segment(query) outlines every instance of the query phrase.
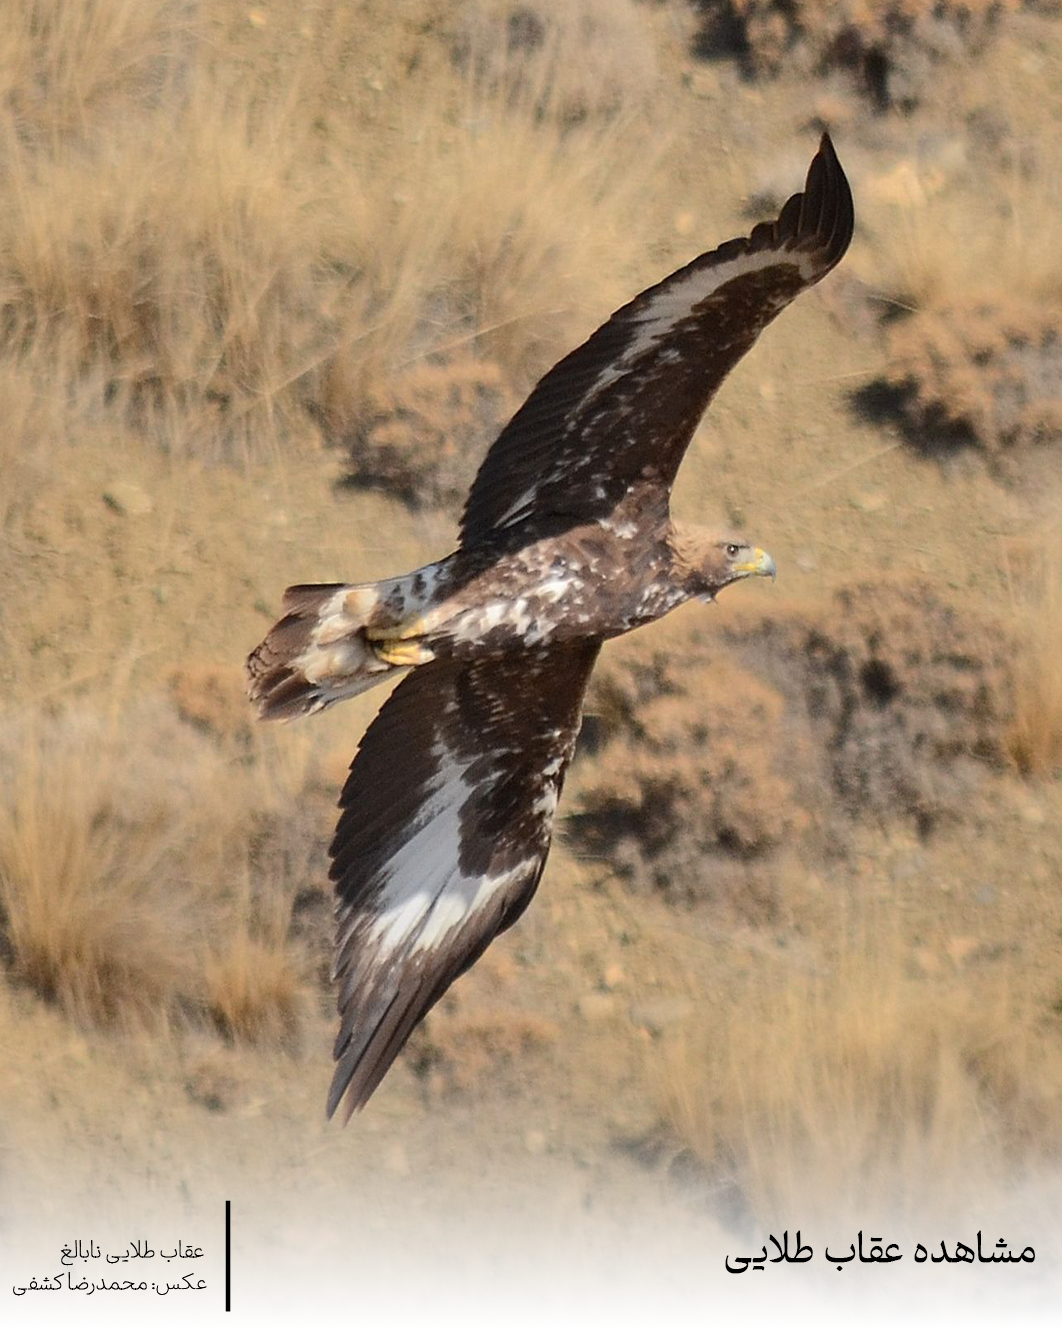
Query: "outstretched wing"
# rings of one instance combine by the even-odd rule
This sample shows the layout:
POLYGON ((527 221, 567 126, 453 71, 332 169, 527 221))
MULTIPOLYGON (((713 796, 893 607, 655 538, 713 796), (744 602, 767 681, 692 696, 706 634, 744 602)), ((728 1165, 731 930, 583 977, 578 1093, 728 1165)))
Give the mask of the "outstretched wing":
POLYGON ((688 443, 707 405, 729 371, 752 346, 762 329, 802 291, 820 280, 840 261, 851 239, 855 217, 849 185, 827 135, 809 167, 804 191, 790 198, 774 222, 758 224, 747 238, 735 239, 699 257, 620 309, 583 344, 549 370, 491 447, 472 486, 462 519, 462 542, 466 546, 499 529, 542 518, 587 520, 607 515, 637 481, 658 487, 665 502, 688 443))
POLYGON ((544 647, 462 664, 441 660, 419 667, 398 686, 362 739, 339 803, 343 809, 330 851, 336 892, 336 942, 334 971, 341 1024, 334 1051, 337 1063, 328 1101, 329 1116, 345 1097, 346 1117, 366 1103, 415 1026, 447 988, 528 905, 541 876, 551 839, 553 814, 576 739, 585 689, 600 646, 595 640, 544 647))

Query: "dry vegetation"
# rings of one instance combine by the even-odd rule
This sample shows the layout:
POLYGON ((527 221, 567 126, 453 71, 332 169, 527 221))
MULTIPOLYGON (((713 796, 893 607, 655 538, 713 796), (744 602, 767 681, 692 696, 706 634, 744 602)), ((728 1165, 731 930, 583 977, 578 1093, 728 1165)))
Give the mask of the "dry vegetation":
POLYGON ((410 1065, 424 1081, 426 1092, 433 1097, 482 1092, 487 1086, 516 1074, 517 1081, 522 1078, 521 1068, 534 1056, 549 1052, 560 1039, 561 1030, 555 1023, 537 1016, 504 1011, 495 1011, 469 1015, 443 1011, 410 1043, 410 1065))
POLYGON ((147 1024, 157 1028, 211 1019, 228 1033, 256 1038, 290 1036, 306 996, 305 962, 286 942, 295 884, 307 871, 286 873, 294 864, 269 852, 269 843, 294 788, 273 779, 271 766, 241 762, 235 751, 197 733, 160 698, 145 697, 134 703, 115 700, 108 711, 77 706, 7 722, 0 745, 0 776, 6 793, 0 811, 0 933, 13 978, 58 1004, 81 1024, 147 1024))
MULTIPOLYGON (((207 1048, 185 1086, 201 1106, 230 1104, 234 1042, 299 1054, 329 998, 324 855, 341 771, 372 706, 324 725, 267 733, 248 722, 237 663, 272 615, 283 580, 355 574, 361 559, 405 561, 401 507, 364 490, 385 490, 425 523, 455 510, 483 445, 532 379, 600 315, 718 230, 722 173, 689 183, 710 157, 767 161, 781 137, 794 153, 792 105, 747 113, 738 77, 674 120, 700 135, 683 156, 673 134, 674 88, 698 85, 702 64, 669 72, 657 6, 626 0, 362 0, 291 7, 188 0, 12 0, 0 39, 0 556, 0 1002, 31 992, 104 1041, 125 1026, 207 1048), (299 464, 329 475, 327 500, 300 480, 299 464)), ((841 343, 814 295, 806 304, 808 404, 789 421, 748 407, 768 357, 721 395, 709 455, 767 505, 800 481, 782 540, 819 556, 807 601, 666 627, 606 653, 567 800, 569 842, 590 866, 554 856, 551 880, 568 913, 538 905, 540 965, 513 961, 513 992, 537 980, 536 1001, 443 1007, 409 1050, 433 1113, 459 1098, 529 1091, 519 1072, 593 1077, 595 1104, 621 1077, 611 1064, 652 1034, 626 1017, 624 977, 601 985, 607 945, 636 973, 641 919, 665 910, 675 932, 795 937, 793 963, 729 988, 666 1078, 671 1127, 742 1212, 806 1222, 805 1194, 913 1212, 928 1172, 958 1196, 1053 1154, 1062 1089, 1054 988, 1022 984, 1031 958, 927 973, 912 966, 913 932, 835 922, 844 903, 873 888, 898 909, 973 907, 896 881, 864 871, 866 841, 909 837, 920 851, 993 827, 1007 797, 1052 793, 1062 758, 1062 599, 1052 551, 1033 535, 1010 563, 1009 598, 994 612, 996 542, 967 583, 942 587, 967 514, 924 454, 943 433, 978 447, 1020 480, 1033 449, 1058 442, 1061 246, 1045 163, 1007 144, 1015 174, 999 200, 977 174, 995 150, 912 165, 908 121, 883 115, 851 130, 861 238, 832 290, 862 339, 856 362, 832 365, 841 343), (880 470, 897 510, 932 469, 939 515, 927 511, 926 558, 908 558, 896 510, 868 536, 840 484, 827 491, 792 461, 847 432, 836 398, 852 378, 884 385, 918 445, 880 470), (786 898, 793 874, 824 874, 822 916, 786 898), (904 156, 887 174, 866 167, 892 125, 904 156), (772 457, 753 436, 764 419, 794 446, 772 457), (986 1175, 965 1177, 959 1139, 980 1144, 986 1175), (845 573, 826 582, 827 553, 845 573)), ((849 70, 881 109, 914 106, 933 71, 955 68, 1024 6, 1014 3, 784 4, 701 3, 706 49, 739 48, 751 77, 849 70)), ((831 453, 837 476, 881 451, 880 417, 831 453)), ((1052 905, 1034 893, 1032 855, 1013 875, 1047 947, 1052 905)))
POLYGON ((694 1154, 721 1202, 738 1214, 777 1228, 879 1220, 958 1219, 1009 1180, 1032 1173, 1062 1147, 1062 1047, 1054 1021, 998 974, 967 975, 962 983, 929 978, 911 970, 907 947, 891 919, 862 912, 858 921, 845 917, 824 959, 811 970, 791 969, 777 982, 741 987, 707 1014, 696 1035, 671 1046, 662 1062, 662 1090, 674 1135, 694 1154))
MULTIPOLYGON (((180 455, 251 458, 317 440, 348 440, 373 414, 371 397, 398 368, 460 343, 482 350, 522 386, 547 363, 570 328, 572 272, 599 273, 600 291, 581 283, 583 298, 619 291, 642 242, 634 186, 610 167, 639 140, 636 126, 594 103, 571 125, 568 79, 615 90, 617 70, 596 85, 591 64, 545 58, 566 27, 538 24, 542 58, 529 60, 522 45, 497 57, 489 80, 438 57, 418 69, 422 99, 413 105, 395 92, 410 51, 386 48, 352 87, 346 65, 373 6, 318 5, 297 26, 235 3, 210 6, 108 0, 40 6, 27 0, 4 27, 0 72, 10 90, 1 168, 8 202, 0 232, 3 358, 49 398, 81 391, 101 415, 180 455)), ((614 30, 586 6, 577 34, 592 54, 614 30)))
POLYGON ((1037 148, 1025 154, 1003 123, 984 141, 975 121, 953 147, 964 170, 972 175, 980 153, 998 154, 1005 145, 1010 168, 1004 193, 979 210, 976 226, 969 226, 966 208, 939 161, 902 162, 879 181, 881 245, 874 273, 862 272, 875 289, 885 344, 885 371, 865 390, 856 394, 857 402, 898 419, 911 446, 937 457, 968 447, 981 452, 998 478, 1019 481, 1031 450, 1056 446, 1062 436, 1062 406, 1058 385, 1062 354, 1062 268, 1057 185, 1036 171, 1037 148))
POLYGON ((467 354, 414 364, 368 390, 359 410, 360 422, 350 442, 350 473, 348 483, 353 487, 376 488, 392 494, 414 508, 459 509, 470 486, 478 461, 517 405, 497 364, 467 354))
POLYGON ((195 843, 189 833, 200 812, 196 796, 200 782, 194 755, 189 752, 191 780, 181 788, 165 787, 158 768, 144 770, 145 754, 134 749, 127 762, 122 737, 108 725, 107 719, 61 714, 55 719, 10 726, 4 734, 3 784, 6 794, 0 820, 0 905, 13 974, 84 1021, 109 1021, 128 1016, 175 1015, 180 997, 195 983, 191 898, 178 889, 181 856, 187 858, 195 843))
POLYGON ((773 892, 764 889, 765 874, 741 870, 784 844, 814 843, 821 852, 844 853, 855 821, 908 818, 925 838, 945 823, 972 821, 1013 740, 1013 694, 1007 632, 988 616, 959 612, 928 585, 881 582, 844 587, 827 605, 784 615, 731 620, 722 633, 674 642, 670 651, 647 654, 638 642, 603 665, 591 697, 592 736, 601 759, 576 777, 577 812, 568 823, 582 851, 606 859, 631 882, 677 901, 705 897, 774 915, 773 892))
POLYGON ((883 3, 853 0, 836 3, 823 0, 697 0, 704 17, 697 43, 703 54, 734 53, 752 76, 776 76, 785 69, 808 75, 840 70, 852 76, 856 86, 881 110, 891 107, 912 108, 940 61, 957 61, 981 48, 1007 13, 1021 9, 1024 0, 887 0, 883 3))
POLYGON ((885 381, 897 394, 899 410, 916 445, 937 452, 960 446, 974 446, 985 452, 998 468, 1004 466, 1023 448, 1058 443, 1062 436, 1062 338, 1062 310, 1003 299, 969 298, 959 302, 932 307, 911 318, 897 321, 888 329, 889 367, 885 381))
MULTIPOLYGON (((626 57, 636 6, 580 4, 521 28, 496 5, 440 7, 440 40, 426 48, 413 41, 419 6, 316 5, 296 23, 267 8, 111 0, 46 4, 28 0, 7 12, 0 42, 0 170, 8 203, 0 229, 0 399, 6 424, 0 442, 0 565, 66 615, 52 572, 66 540, 100 518, 84 510, 55 519, 68 450, 112 447, 118 456, 156 448, 181 463, 272 460, 330 441, 350 449, 349 478, 424 507, 457 502, 475 457, 514 399, 585 317, 570 295, 576 269, 580 299, 606 304, 627 286, 643 237, 638 188, 613 166, 645 133, 619 91, 637 65, 626 57), (384 34, 368 60, 354 61, 366 22, 384 34), (421 91, 412 103, 399 90, 414 63, 421 91), (499 21, 513 37, 496 44, 499 21)), ((305 1002, 304 968, 287 935, 293 893, 314 878, 307 857, 326 835, 287 823, 232 670, 209 659, 186 662, 164 675, 178 718, 158 694, 115 700, 109 665, 50 678, 50 694, 74 684, 79 699, 52 712, 31 700, 41 642, 19 638, 17 592, 0 618, 8 704, 30 702, 25 719, 3 711, 2 928, 12 974, 87 1022, 204 1017, 235 1038, 289 1038, 305 1002)), ((130 510, 110 486, 103 494, 120 517, 153 512, 146 494, 130 510)), ((306 800, 306 771, 293 772, 285 793, 306 800)), ((647 91, 653 75, 651 48, 637 44, 647 91)), ((128 580, 119 538, 111 542, 118 578, 128 580)), ((311 748, 274 744, 271 760, 311 748)))
POLYGON ((1062 767, 1062 582, 1056 541, 1050 541, 1046 547, 1023 547, 1008 560, 1006 567, 1011 610, 1016 624, 1018 647, 1016 654, 1013 720, 1007 735, 1007 750, 1017 769, 1026 775, 1049 776, 1062 767))

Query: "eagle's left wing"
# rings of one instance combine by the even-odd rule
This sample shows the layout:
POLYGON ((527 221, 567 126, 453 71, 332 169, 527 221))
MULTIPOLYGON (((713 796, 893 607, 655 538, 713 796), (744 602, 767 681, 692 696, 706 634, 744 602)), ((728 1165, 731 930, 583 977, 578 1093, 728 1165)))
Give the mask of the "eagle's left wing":
POLYGON ((541 875, 550 844, 554 811, 579 728, 583 698, 600 642, 544 646, 466 663, 440 660, 418 667, 398 686, 362 738, 340 801, 342 812, 330 851, 336 892, 336 943, 334 968, 341 1024, 335 1047, 336 1068, 328 1100, 329 1116, 345 1098, 346 1117, 366 1103, 417 1023, 450 985, 528 905, 541 875))
POLYGON ((748 236, 726 242, 637 296, 546 374, 488 451, 472 486, 462 518, 461 535, 465 548, 497 531, 527 524, 529 531, 607 517, 635 484, 649 485, 665 511, 671 486, 698 421, 724 378, 767 326, 799 293, 824 277, 842 259, 853 233, 854 215, 850 187, 827 135, 809 167, 804 190, 787 200, 776 220, 756 225, 748 236))

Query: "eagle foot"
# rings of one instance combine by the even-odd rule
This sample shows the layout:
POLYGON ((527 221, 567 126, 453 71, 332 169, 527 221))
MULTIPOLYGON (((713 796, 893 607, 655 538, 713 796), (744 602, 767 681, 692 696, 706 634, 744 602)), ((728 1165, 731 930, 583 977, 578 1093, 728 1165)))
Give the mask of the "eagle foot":
POLYGON ((395 667, 409 667, 431 662, 436 656, 429 648, 414 641, 373 641, 372 646, 374 652, 381 661, 395 667))

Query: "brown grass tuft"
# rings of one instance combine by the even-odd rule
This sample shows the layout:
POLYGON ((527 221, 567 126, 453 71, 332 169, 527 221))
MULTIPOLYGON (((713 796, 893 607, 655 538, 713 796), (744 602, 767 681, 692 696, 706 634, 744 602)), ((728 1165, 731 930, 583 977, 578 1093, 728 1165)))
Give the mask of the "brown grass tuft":
POLYGON ((1062 1144, 1062 1047, 1042 1012, 1001 979, 951 984, 912 977, 897 935, 877 925, 847 938, 831 961, 814 972, 791 971, 776 984, 739 989, 728 1004, 711 1010, 695 1041, 671 1049, 662 1077, 667 1114, 676 1135, 704 1166, 712 1183, 741 1210, 763 1222, 797 1226, 827 1219, 908 1218, 931 1211, 956 1215, 988 1186, 1012 1180, 1062 1144))
POLYGON ((310 765, 264 769, 242 749, 237 760, 212 738, 181 722, 158 698, 133 706, 115 702, 110 714, 85 705, 7 725, 0 735, 0 946, 14 976, 85 1024, 133 1024, 193 1020, 206 1015, 229 1035, 254 1040, 289 1040, 298 1027, 306 986, 301 959, 288 936, 293 900, 311 873, 305 826, 284 821, 290 787, 310 765))
POLYGON ((911 437, 929 450, 961 444, 977 446, 998 464, 1025 448, 1062 441, 1062 309, 1008 298, 970 297, 931 307, 890 325, 887 334, 889 363, 884 382, 898 394, 899 407, 911 437))
POLYGON ((205 960, 204 982, 207 1010, 216 1027, 229 1039, 257 1044, 289 1044, 296 1036, 306 1004, 306 985, 286 941, 286 920, 261 930, 256 929, 245 914, 237 919, 221 947, 210 951, 205 960))
POLYGON ((867 95, 880 110, 895 104, 909 109, 916 103, 936 64, 980 50, 1007 13, 1021 8, 1022 0, 888 0, 874 5, 858 0, 825 3, 821 0, 697 0, 705 18, 698 44, 706 54, 721 49, 736 53, 751 74, 772 77, 795 67, 806 75, 840 69, 852 76, 858 90, 867 95))
POLYGON ((1014 716, 1007 738, 1007 751, 1017 769, 1027 775, 1048 776, 1062 768, 1062 578, 1055 549, 1040 552, 1040 565, 1037 571, 1035 555, 1026 549, 1018 567, 1013 559, 1007 567, 1010 601, 1015 623, 1014 716), (1028 571, 1030 562, 1035 570, 1031 577, 1028 571))
POLYGON ((125 752, 120 735, 102 725, 84 722, 26 724, 5 735, 2 760, 4 796, 0 805, 0 910, 3 938, 15 976, 82 1022, 109 1023, 129 1018, 137 1021, 175 1012, 179 996, 193 986, 192 919, 186 901, 172 889, 171 861, 180 850, 181 827, 171 821, 164 791, 157 798, 136 789, 143 757, 125 752))
POLYGON ((1058 184, 1046 173, 1027 178, 1019 163, 994 202, 977 206, 977 226, 968 225, 972 196, 961 184, 977 145, 972 136, 959 147, 959 161, 903 159, 866 184, 876 230, 873 268, 867 265, 867 249, 854 253, 853 262, 879 302, 886 348, 885 370, 854 398, 875 417, 883 412, 897 417, 910 443, 922 451, 939 454, 963 445, 980 449, 999 476, 1013 478, 1033 448, 1055 445, 1062 434, 1062 401, 1057 384, 1062 364, 1062 231, 1058 184))
POLYGON ((778 890, 765 882, 771 855, 788 842, 842 848, 858 823, 908 820, 926 837, 947 822, 973 822, 991 807, 983 797, 989 779, 1006 764, 1013 698, 1009 670, 1013 649, 1006 630, 993 615, 963 609, 923 581, 882 577, 840 586, 827 602, 756 615, 732 616, 713 635, 668 622, 656 628, 655 641, 671 633, 670 649, 650 648, 637 638, 614 647, 594 678, 588 708, 588 742, 575 767, 568 827, 581 850, 608 861, 627 881, 678 902, 703 898, 762 913, 778 890))
POLYGON ((575 89, 579 74, 593 87, 582 49, 592 28, 595 47, 643 61, 640 10, 625 3, 622 21, 584 0, 584 22, 542 19, 542 40, 530 64, 517 49, 504 58, 535 78, 536 95, 513 95, 513 78, 480 76, 475 62, 429 60, 417 73, 417 97, 408 97, 409 70, 381 37, 376 59, 388 68, 386 87, 364 46, 365 15, 333 0, 304 17, 249 27, 244 7, 105 0, 45 7, 18 0, 0 38, 0 87, 18 117, 0 128, 0 166, 7 204, 0 222, 0 284, 5 310, 0 355, 50 366, 47 394, 62 400, 76 384, 93 383, 101 410, 168 451, 195 456, 253 459, 347 433, 361 420, 369 387, 432 351, 472 343, 523 387, 587 319, 572 303, 572 281, 595 316, 626 288, 653 226, 640 204, 662 147, 645 126, 607 112, 575 89), (574 97, 586 103, 580 124, 542 108, 574 97), (643 164, 635 181, 624 167, 636 150, 643 164), (362 104, 367 84, 388 108, 362 104))
POLYGON ((718 651, 680 652, 680 666, 661 653, 635 667, 607 667, 595 685, 593 706, 597 723, 610 738, 602 760, 584 768, 578 789, 579 811, 568 820, 582 850, 608 861, 637 889, 655 889, 674 902, 706 895, 726 898, 746 908, 747 880, 735 861, 760 858, 802 827, 807 817, 774 752, 785 743, 785 698, 718 651), (728 858, 722 882, 704 870, 705 860, 721 852, 728 858))
POLYGON ((225 669, 210 661, 192 659, 174 667, 170 672, 168 679, 174 704, 180 718, 205 732, 223 740, 234 738, 248 741, 251 731, 252 719, 241 671, 236 663, 225 669))
POLYGON ((459 353, 437 362, 420 362, 369 388, 361 407, 361 422, 349 443, 351 467, 348 482, 351 486, 385 490, 415 508, 433 507, 458 508, 467 493, 479 461, 516 405, 497 364, 459 353))

